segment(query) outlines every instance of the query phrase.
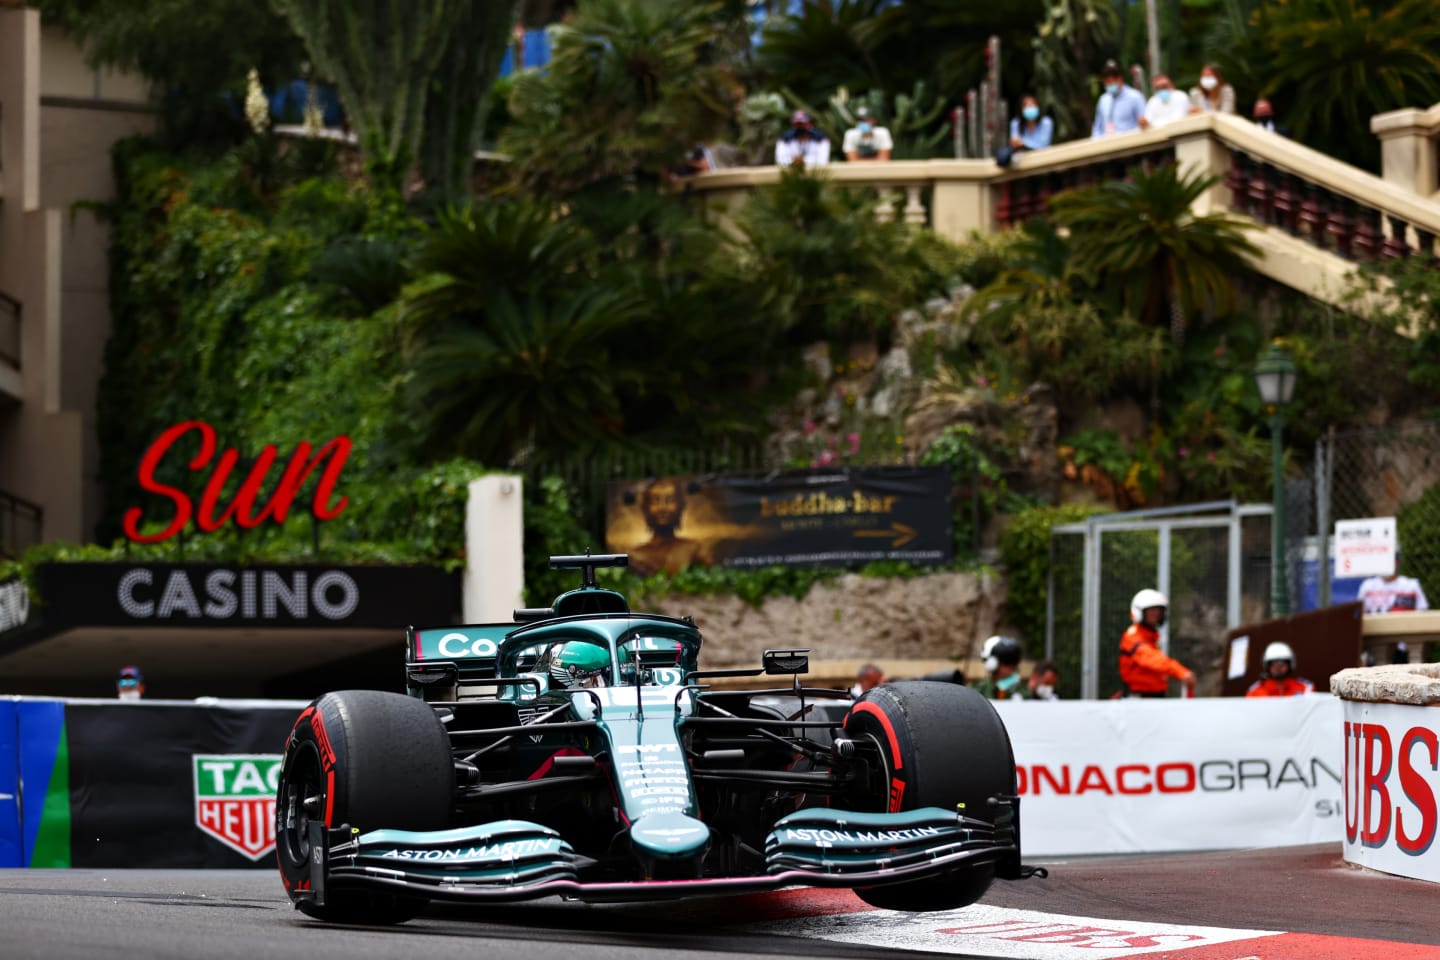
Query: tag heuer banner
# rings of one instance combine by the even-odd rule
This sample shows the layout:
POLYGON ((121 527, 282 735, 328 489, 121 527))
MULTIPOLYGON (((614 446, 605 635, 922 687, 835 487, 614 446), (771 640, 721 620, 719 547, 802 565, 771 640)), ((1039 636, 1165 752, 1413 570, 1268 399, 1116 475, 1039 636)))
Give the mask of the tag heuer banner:
POLYGON ((304 703, 284 701, 151 702, 131 703, 10 698, 0 701, 0 727, 19 733, 15 739, 0 734, 0 867, 134 867, 204 869, 273 866, 276 781, 285 740, 304 703), (7 765, 7 743, 13 748, 7 765), (23 782, 24 791, 9 788, 23 782))
POLYGON ((663 570, 673 573, 695 563, 736 567, 781 566, 849 566, 879 560, 901 560, 924 565, 944 565, 952 561, 951 486, 949 467, 882 467, 874 468, 792 471, 755 475, 668 476, 643 480, 612 481, 607 492, 607 550, 630 554, 631 568, 644 575, 663 570))

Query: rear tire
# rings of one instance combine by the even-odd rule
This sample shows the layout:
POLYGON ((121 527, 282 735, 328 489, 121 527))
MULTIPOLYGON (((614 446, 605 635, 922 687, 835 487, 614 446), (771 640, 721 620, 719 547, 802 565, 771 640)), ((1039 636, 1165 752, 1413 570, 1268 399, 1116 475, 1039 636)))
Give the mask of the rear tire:
POLYGON ((302 895, 309 884, 311 848, 308 834, 310 821, 323 818, 328 829, 348 824, 362 832, 376 829, 435 830, 448 828, 454 803, 454 770, 449 738, 434 709, 425 702, 405 695, 375 691, 345 691, 324 694, 301 713, 287 741, 277 793, 276 816, 277 861, 286 890, 305 915, 330 922, 385 925, 403 922, 421 913, 427 902, 424 898, 331 886, 321 907, 302 895))
MULTIPOLYGON (((993 706, 973 689, 947 682, 908 681, 875 687, 859 699, 846 718, 844 728, 848 738, 874 744, 884 761, 884 777, 875 779, 853 802, 859 810, 897 812, 930 806, 962 811, 968 817, 994 821, 988 798, 1017 793, 1015 764, 1008 734, 993 706)), ((923 911, 954 909, 973 903, 984 896, 995 876, 995 863, 987 862, 957 867, 943 877, 857 889, 856 894, 868 904, 884 909, 923 911)))

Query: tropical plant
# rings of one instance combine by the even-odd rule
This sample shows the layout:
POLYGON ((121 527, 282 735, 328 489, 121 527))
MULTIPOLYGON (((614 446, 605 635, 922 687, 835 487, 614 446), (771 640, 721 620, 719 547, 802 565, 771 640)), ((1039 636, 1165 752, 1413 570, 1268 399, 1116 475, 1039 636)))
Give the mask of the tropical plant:
POLYGON ((516 80, 510 100, 511 122, 500 145, 515 158, 515 174, 527 188, 537 193, 563 195, 599 182, 659 181, 696 143, 710 138, 731 114, 737 96, 727 32, 715 30, 723 9, 716 4, 674 0, 594 0, 581 6, 572 21, 552 27, 553 57, 546 71, 523 74, 516 80))
POLYGON ((468 194, 471 189, 474 153, 481 143, 493 88, 522 0, 487 0, 480 2, 463 3, 446 38, 441 56, 429 81, 419 145, 420 171, 428 192, 451 200, 468 194))
MULTIPOLYGON (((384 0, 274 0, 301 38, 320 72, 334 81, 349 121, 354 128, 364 156, 367 175, 379 183, 399 188, 415 162, 431 80, 469 5, 459 0, 427 0, 421 3, 400 5, 384 0)), ((503 47, 509 34, 489 40, 503 47)), ((468 42, 482 42, 480 38, 467 34, 468 42)))
POLYGON ((1378 170, 1379 144, 1369 133, 1370 116, 1387 110, 1427 105, 1440 99, 1440 23, 1432 0, 1273 0, 1257 8, 1248 36, 1250 61, 1263 65, 1261 95, 1275 98, 1280 115, 1289 122, 1294 137, 1341 159, 1378 170))
POLYGON ((1005 248, 1009 263, 987 284, 967 299, 961 315, 975 320, 972 342, 978 351, 1006 368, 1019 383, 1042 381, 1054 387, 1061 410, 1076 409, 1079 405, 1106 398, 1124 386, 1152 387, 1159 381, 1165 347, 1158 330, 1146 330, 1126 311, 1114 316, 1091 298, 1072 267, 1072 245, 1049 221, 1036 219, 1014 233, 1005 248))
POLYGON ((245 129, 239 106, 244 98, 247 69, 256 68, 263 81, 275 83, 298 75, 305 48, 282 15, 253 0, 33 0, 47 26, 59 26, 84 45, 89 64, 137 72, 147 80, 160 110, 162 136, 173 147, 192 149, 198 145, 232 143, 245 129))
POLYGON ((876 197, 863 191, 847 192, 832 187, 822 176, 795 169, 783 171, 775 189, 753 195, 737 219, 746 240, 746 262, 757 278, 787 299, 791 306, 787 324, 792 343, 879 337, 888 342, 892 319, 899 311, 931 297, 945 295, 953 271, 954 249, 932 233, 913 231, 899 222, 880 223, 875 218, 876 197))
POLYGON ((856 110, 863 105, 889 131, 893 139, 892 159, 926 159, 950 153, 950 126, 946 102, 935 94, 925 81, 918 81, 909 93, 896 93, 888 104, 883 90, 875 89, 854 97, 843 87, 830 96, 826 109, 811 112, 817 117, 821 129, 839 135, 856 124, 856 110))
POLYGON ((1074 139, 1088 133, 1093 109, 1099 90, 1096 76, 1100 63, 1112 49, 1118 30, 1118 20, 1114 5, 1106 0, 1058 0, 1045 5, 1044 16, 1030 41, 1033 58, 1032 88, 1042 107, 1054 119, 1056 140, 1074 139))
POLYGON ((1055 222, 1071 230, 1069 267, 1094 288, 1119 290, 1120 304, 1148 326, 1169 325, 1173 340, 1181 343, 1193 315, 1226 314, 1234 307, 1233 276, 1249 267, 1247 258, 1259 253, 1244 235, 1244 224, 1225 213, 1197 215, 1192 210, 1197 200, 1219 181, 1214 176, 1182 173, 1176 165, 1163 164, 1149 172, 1137 167, 1127 177, 1059 194, 1050 202, 1055 222))

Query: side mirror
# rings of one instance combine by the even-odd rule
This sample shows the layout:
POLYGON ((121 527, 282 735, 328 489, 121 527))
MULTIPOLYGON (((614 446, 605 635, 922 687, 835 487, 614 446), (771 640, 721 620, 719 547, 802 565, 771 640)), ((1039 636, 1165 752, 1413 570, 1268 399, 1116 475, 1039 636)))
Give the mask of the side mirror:
POLYGON ((794 675, 808 672, 808 647, 799 649, 773 649, 764 651, 762 655, 762 667, 765 674, 774 675, 794 675))

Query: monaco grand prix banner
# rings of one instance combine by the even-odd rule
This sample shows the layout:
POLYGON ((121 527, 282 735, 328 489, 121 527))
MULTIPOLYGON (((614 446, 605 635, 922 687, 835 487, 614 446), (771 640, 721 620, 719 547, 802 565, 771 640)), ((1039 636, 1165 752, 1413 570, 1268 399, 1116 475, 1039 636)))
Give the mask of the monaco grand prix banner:
POLYGON ((0 815, 0 866, 66 867, 241 868, 273 864, 275 790, 285 738, 304 703, 272 701, 219 701, 213 704, 162 702, 61 701, 14 698, 0 701, 0 815))
POLYGON ((693 564, 753 567, 776 565, 799 566, 846 566, 880 560, 901 560, 922 565, 947 565, 952 559, 951 484, 949 467, 881 467, 777 472, 763 475, 675 476, 612 482, 607 489, 606 540, 609 551, 629 554, 631 567, 645 576, 662 570, 674 574, 693 564))
POLYGON ((1440 711, 1436 707, 1350 701, 1344 702, 1344 856, 1348 861, 1393 874, 1440 883, 1440 850, 1434 847, 1437 833, 1437 799, 1440 795, 1440 711))
POLYGON ((1026 856, 1045 856, 1286 846, 1342 840, 1342 702, 1327 693, 1302 697, 1278 699, 1229 698, 1036 702, 1010 701, 995 704, 1009 731, 1016 760, 1021 802, 1022 843, 1026 856))

